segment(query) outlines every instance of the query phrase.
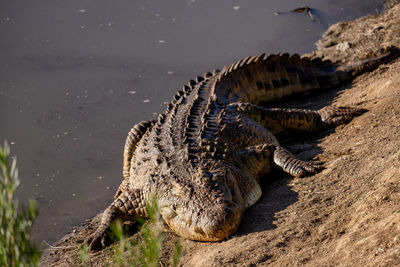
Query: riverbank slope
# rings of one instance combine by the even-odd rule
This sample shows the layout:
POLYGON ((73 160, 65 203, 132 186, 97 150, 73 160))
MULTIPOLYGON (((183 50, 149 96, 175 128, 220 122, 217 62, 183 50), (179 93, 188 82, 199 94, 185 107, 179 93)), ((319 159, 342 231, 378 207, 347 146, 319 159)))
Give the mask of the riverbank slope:
MULTIPOLYGON (((289 104, 296 107, 317 109, 327 105, 354 106, 369 110, 344 126, 296 141, 291 141, 284 145, 299 157, 305 159, 313 159, 325 162, 326 169, 315 175, 301 179, 279 174, 273 182, 262 184, 263 195, 260 201, 246 212, 239 231, 227 240, 215 243, 206 243, 183 240, 184 252, 180 265, 185 266, 260 266, 264 265, 281 266, 289 265, 338 266, 391 266, 400 263, 400 83, 400 60, 384 65, 374 71, 360 76, 345 87, 289 104)), ((394 4, 381 15, 368 16, 352 22, 342 22, 331 26, 318 43, 318 49, 309 55, 345 62, 354 61, 357 57, 390 45, 400 46, 400 4, 394 4)), ((69 234, 47 251, 42 260, 43 266, 75 265, 79 260, 77 246, 93 232, 98 221, 98 216, 69 234)), ((90 256, 94 266, 110 263, 111 247, 90 256)), ((167 244, 172 244, 179 238, 172 234, 166 234, 167 244)))

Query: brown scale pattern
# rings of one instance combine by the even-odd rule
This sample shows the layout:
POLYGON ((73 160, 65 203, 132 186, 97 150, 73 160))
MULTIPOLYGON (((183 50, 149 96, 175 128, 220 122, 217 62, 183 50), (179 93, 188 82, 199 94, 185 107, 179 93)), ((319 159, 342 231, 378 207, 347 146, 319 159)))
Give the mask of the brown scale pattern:
POLYGON ((145 206, 152 196, 157 195, 162 218, 177 234, 190 239, 206 241, 216 241, 226 238, 238 228, 244 210, 255 203, 261 195, 261 190, 258 184, 261 175, 268 173, 273 167, 278 167, 294 176, 301 176, 318 171, 321 166, 296 159, 290 152, 281 147, 273 133, 293 130, 310 132, 344 123, 366 111, 361 109, 338 107, 327 107, 317 111, 295 109, 267 108, 257 106, 261 102, 278 100, 290 95, 315 90, 322 90, 343 84, 361 73, 399 56, 399 50, 395 48, 379 51, 374 57, 349 66, 339 66, 327 61, 286 54, 265 56, 264 54, 243 59, 223 68, 222 71, 215 70, 188 82, 173 98, 172 102, 167 105, 166 112, 158 117, 157 122, 141 122, 129 132, 124 150, 124 162, 123 173, 125 178, 117 192, 114 202, 105 211, 100 225, 91 240, 90 248, 94 250, 103 245, 109 224, 119 216, 129 216, 136 215, 147 216, 145 206))

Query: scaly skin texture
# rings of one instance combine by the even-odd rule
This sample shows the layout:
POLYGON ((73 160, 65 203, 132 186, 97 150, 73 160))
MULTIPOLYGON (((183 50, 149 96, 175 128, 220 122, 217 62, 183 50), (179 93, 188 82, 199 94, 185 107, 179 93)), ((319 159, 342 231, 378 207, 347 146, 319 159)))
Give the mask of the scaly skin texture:
POLYGON ((261 195, 259 179, 267 174, 274 168, 280 168, 294 176, 300 177, 319 171, 320 165, 299 160, 281 146, 274 135, 290 132, 313 132, 350 121, 353 117, 362 114, 365 110, 346 107, 326 107, 318 111, 297 109, 267 108, 259 106, 259 102, 270 102, 288 96, 314 90, 324 90, 346 83, 362 72, 374 69, 380 64, 390 61, 400 55, 397 48, 391 47, 382 50, 357 64, 349 66, 338 66, 329 61, 313 60, 295 55, 272 55, 267 57, 263 55, 246 58, 226 67, 221 71, 215 71, 191 81, 177 93, 164 114, 159 115, 158 121, 140 122, 129 132, 124 150, 123 181, 116 194, 114 200, 104 212, 100 225, 89 241, 91 250, 102 249, 108 242, 107 234, 111 223, 117 219, 132 221, 137 216, 147 217, 146 204, 155 196, 158 201, 158 207, 163 220, 175 233, 188 239, 206 241, 219 241, 229 236, 238 229, 244 210, 257 202, 261 195))

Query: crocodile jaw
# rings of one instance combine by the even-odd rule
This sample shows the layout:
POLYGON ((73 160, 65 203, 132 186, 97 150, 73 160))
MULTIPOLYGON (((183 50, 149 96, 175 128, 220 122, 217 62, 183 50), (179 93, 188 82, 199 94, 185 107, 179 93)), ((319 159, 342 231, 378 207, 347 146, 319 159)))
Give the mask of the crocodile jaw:
POLYGON ((213 211, 202 210, 202 212, 192 216, 191 211, 182 209, 177 211, 172 210, 170 207, 164 207, 159 210, 164 220, 173 231, 183 237, 188 239, 200 241, 219 241, 226 238, 238 229, 244 209, 242 205, 239 205, 231 201, 228 201, 222 204, 217 204, 212 207, 213 211))

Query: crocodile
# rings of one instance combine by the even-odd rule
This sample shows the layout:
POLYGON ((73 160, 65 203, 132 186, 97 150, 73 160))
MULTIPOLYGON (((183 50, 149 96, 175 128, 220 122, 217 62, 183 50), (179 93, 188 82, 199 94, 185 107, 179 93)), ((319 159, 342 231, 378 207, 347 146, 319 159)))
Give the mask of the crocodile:
POLYGON ((271 108, 261 104, 285 100, 289 96, 336 88, 350 81, 360 74, 373 69, 398 57, 400 53, 397 47, 389 47, 380 50, 364 59, 352 64, 342 64, 318 58, 311 59, 297 54, 258 55, 240 60, 222 69, 209 72, 190 81, 176 94, 164 113, 159 115, 157 120, 139 122, 129 131, 124 148, 123 159, 123 179, 112 202, 103 213, 99 226, 88 240, 90 249, 96 251, 110 244, 109 227, 116 220, 131 222, 139 217, 148 218, 146 206, 152 198, 156 198, 161 221, 178 235, 191 240, 208 241, 219 241, 225 239, 237 230, 245 210, 257 202, 263 192, 258 182, 274 169, 280 169, 298 178, 316 173, 324 167, 321 163, 300 160, 278 143, 277 136, 287 133, 311 133, 346 123, 367 110, 361 108, 328 106, 316 111, 312 110, 289 108, 271 108))

